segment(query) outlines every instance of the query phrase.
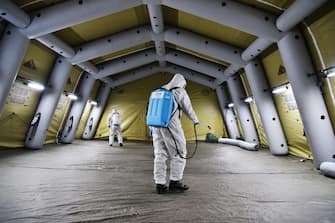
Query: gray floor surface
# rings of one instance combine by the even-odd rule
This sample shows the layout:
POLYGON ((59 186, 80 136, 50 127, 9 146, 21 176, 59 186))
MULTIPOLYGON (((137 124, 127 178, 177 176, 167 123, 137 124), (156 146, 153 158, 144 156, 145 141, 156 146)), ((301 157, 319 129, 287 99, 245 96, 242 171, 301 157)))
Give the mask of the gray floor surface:
MULTIPOLYGON (((288 222, 320 222, 331 223, 335 222, 335 180, 321 175, 314 168, 310 161, 302 162, 296 157, 273 157, 268 150, 261 150, 256 152, 246 151, 237 147, 219 144, 200 143, 198 151, 194 158, 188 161, 185 171, 184 181, 192 188, 184 194, 170 194, 160 195, 156 194, 152 178, 153 164, 153 155, 151 143, 126 142, 124 147, 109 147, 106 141, 76 141, 69 145, 47 145, 44 149, 33 151, 19 149, 9 150, 0 150, 0 222, 150 222, 288 222)), ((192 151, 194 145, 190 144, 188 151, 192 151)))

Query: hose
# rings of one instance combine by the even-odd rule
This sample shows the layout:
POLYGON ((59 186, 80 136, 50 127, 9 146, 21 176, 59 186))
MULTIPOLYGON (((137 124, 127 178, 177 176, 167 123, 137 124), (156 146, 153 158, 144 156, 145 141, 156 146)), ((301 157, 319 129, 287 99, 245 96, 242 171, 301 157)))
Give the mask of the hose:
POLYGON ((168 126, 167 128, 171 135, 175 144, 176 151, 178 156, 183 159, 189 159, 193 158, 193 157, 195 154, 197 150, 198 146, 197 133, 196 126, 194 123, 194 127, 195 141, 195 147, 192 154, 190 155, 192 156, 187 157, 187 156, 185 157, 182 155, 178 149, 178 147, 175 139, 174 136, 169 128, 168 126))
POLYGON ((240 140, 227 138, 218 138, 218 142, 220 143, 224 143, 241 147, 241 148, 251 151, 257 151, 258 149, 258 144, 254 143, 251 143, 240 140))

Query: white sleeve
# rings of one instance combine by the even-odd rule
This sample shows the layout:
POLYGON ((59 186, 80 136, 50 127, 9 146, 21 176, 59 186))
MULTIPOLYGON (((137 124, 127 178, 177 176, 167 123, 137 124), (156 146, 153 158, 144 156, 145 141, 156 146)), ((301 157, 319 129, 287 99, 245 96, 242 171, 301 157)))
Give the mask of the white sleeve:
POLYGON ((107 118, 107 126, 110 126, 111 125, 110 120, 111 122, 111 114, 110 112, 107 118))
POLYGON ((174 94, 177 102, 182 110, 188 117, 189 119, 193 121, 193 123, 199 123, 198 117, 197 116, 194 111, 192 106, 191 101, 185 89, 181 88, 176 88, 178 89, 174 90, 174 94))

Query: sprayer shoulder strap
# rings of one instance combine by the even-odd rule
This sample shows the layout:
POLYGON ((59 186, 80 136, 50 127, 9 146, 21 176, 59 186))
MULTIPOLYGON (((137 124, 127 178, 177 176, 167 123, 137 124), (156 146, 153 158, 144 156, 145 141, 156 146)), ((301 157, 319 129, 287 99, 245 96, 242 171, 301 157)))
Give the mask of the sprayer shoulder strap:
MULTIPOLYGON (((172 118, 173 116, 176 112, 178 109, 179 113, 179 118, 181 118, 181 114, 180 110, 181 112, 181 107, 178 102, 175 98, 174 96, 175 103, 176 102, 177 103, 177 107, 173 112, 171 116, 172 118)), ((172 92, 173 92, 173 90, 181 88, 179 87, 174 87, 168 90, 172 92)))

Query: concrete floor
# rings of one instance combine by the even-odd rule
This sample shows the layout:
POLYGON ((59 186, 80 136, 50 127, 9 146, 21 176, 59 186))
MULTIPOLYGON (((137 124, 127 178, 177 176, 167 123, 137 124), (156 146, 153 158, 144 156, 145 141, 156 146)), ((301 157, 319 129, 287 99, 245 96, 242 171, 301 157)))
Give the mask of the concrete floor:
MULTIPOLYGON (((301 162, 295 157, 273 157, 267 149, 256 152, 245 151, 237 147, 220 144, 200 143, 198 151, 194 158, 188 161, 185 173, 184 182, 191 186, 191 190, 183 194, 170 194, 160 195, 156 194, 152 178, 153 160, 151 143, 126 142, 124 147, 108 147, 106 141, 76 141, 70 145, 47 145, 43 150, 32 151, 19 149, 11 150, 0 150, 0 222, 150 222, 282 222, 335 222, 335 180, 320 175, 313 167, 311 161, 301 162)), ((190 144, 190 151, 194 147, 190 144)))

